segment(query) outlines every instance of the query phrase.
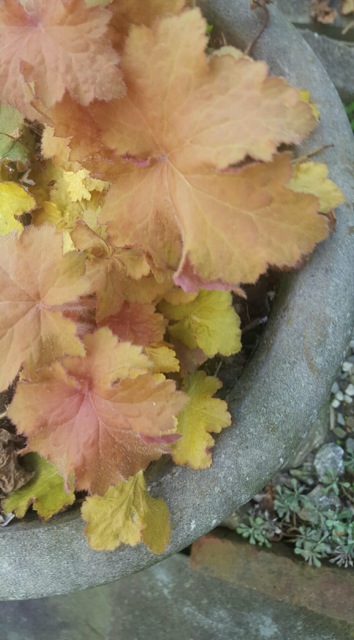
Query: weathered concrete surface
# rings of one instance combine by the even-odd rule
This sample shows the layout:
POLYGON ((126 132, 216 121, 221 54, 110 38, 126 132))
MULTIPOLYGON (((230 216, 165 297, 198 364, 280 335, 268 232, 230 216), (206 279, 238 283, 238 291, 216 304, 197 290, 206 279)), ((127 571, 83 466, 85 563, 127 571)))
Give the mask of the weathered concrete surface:
POLYGON ((302 29, 301 34, 314 51, 321 61, 324 67, 332 80, 343 100, 347 102, 354 100, 354 76, 353 72, 354 64, 354 43, 348 43, 339 41, 309 30, 302 29))
MULTIPOLYGON (((275 4, 292 23, 300 30, 301 34, 317 55, 331 78, 343 100, 348 101, 354 100, 354 76, 353 72, 354 64, 354 14, 344 18, 337 10, 337 16, 333 25, 324 25, 314 22, 310 15, 311 0, 273 0, 275 4), (351 25, 353 26, 344 33, 342 32, 351 25)), ((338 9, 341 1, 337 0, 330 4, 338 9)))
MULTIPOLYGON (((353 14, 344 17, 340 12, 341 0, 331 0, 330 5, 336 11, 334 23, 324 25, 314 20, 311 16, 311 6, 312 0, 273 0, 273 4, 297 26, 306 26, 310 27, 314 26, 319 29, 324 29, 329 32, 338 33, 338 37, 344 29, 349 27, 354 18, 353 14)), ((342 38, 353 39, 354 29, 350 34, 350 30, 348 30, 348 36, 342 36, 342 38)))
MULTIPOLYGON (((346 350, 354 321, 354 235, 349 231, 353 224, 352 203, 354 199, 352 132, 338 96, 317 58, 298 33, 272 7, 270 25, 253 50, 256 57, 266 59, 273 72, 310 91, 321 112, 321 124, 299 152, 305 153, 330 142, 335 146, 321 155, 321 160, 329 163, 331 176, 344 191, 348 202, 339 210, 337 232, 319 247, 303 269, 295 275, 284 278, 283 288, 261 345, 229 399, 234 425, 220 435, 213 453, 213 466, 209 469, 198 471, 162 463, 154 467, 149 478, 152 493, 165 499, 170 507, 173 527, 171 543, 164 555, 170 555, 196 540, 259 491, 292 456, 302 442, 328 396, 334 377, 346 350)), ((0 531, 0 599, 18 599, 57 594, 108 582, 158 562, 164 558, 150 553, 142 546, 104 553, 90 550, 83 534, 84 525, 78 513, 70 512, 43 524, 28 518, 22 523, 11 525, 0 531)), ((211 22, 222 30, 230 43, 245 47, 259 30, 262 18, 249 12, 249 0, 200 0, 200 5, 211 22)))
POLYGON ((354 610, 350 603, 354 603, 354 572, 333 566, 324 565, 320 568, 311 567, 295 557, 291 550, 278 543, 271 550, 251 545, 234 534, 222 533, 218 534, 213 533, 202 538, 192 545, 191 566, 209 577, 217 577, 240 588, 252 590, 270 597, 275 601, 302 607, 317 614, 348 623, 354 634, 354 610))
POLYGON ((319 615, 299 606, 279 601, 270 595, 236 584, 235 578, 231 581, 196 573, 190 567, 186 556, 176 555, 157 566, 109 585, 66 596, 62 596, 29 601, 0 603, 0 640, 117 640, 264 640, 348 640, 353 637, 352 626, 324 615, 319 615))

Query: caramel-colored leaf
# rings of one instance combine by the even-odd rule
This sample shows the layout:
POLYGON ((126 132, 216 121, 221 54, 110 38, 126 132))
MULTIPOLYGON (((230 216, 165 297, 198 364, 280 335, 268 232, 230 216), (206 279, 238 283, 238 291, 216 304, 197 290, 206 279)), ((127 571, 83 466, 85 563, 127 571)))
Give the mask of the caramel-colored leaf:
POLYGON ((48 3, 41 0, 27 0, 21 3, 16 0, 2 0, 0 7, 0 37, 2 44, 0 55, 0 98, 2 102, 9 102, 27 116, 33 119, 40 115, 31 106, 29 97, 40 101, 46 109, 61 100, 66 90, 81 104, 87 104, 95 98, 106 100, 122 95, 124 91, 121 75, 117 65, 119 58, 107 36, 108 24, 111 17, 110 11, 102 7, 87 7, 83 0, 52 0, 48 3))
POLYGON ((104 320, 103 324, 111 329, 114 334, 124 341, 129 341, 135 344, 147 346, 151 343, 162 342, 167 323, 162 314, 156 313, 153 305, 143 304, 136 302, 129 303, 125 301, 119 312, 115 315, 109 317, 104 320))
POLYGON ((82 156, 73 138, 72 147, 87 165, 100 167, 104 153, 97 142, 98 138, 114 156, 115 177, 99 218, 106 225, 116 246, 138 245, 147 251, 159 266, 164 263, 178 269, 175 280, 184 290, 195 291, 199 288, 235 288, 241 282, 254 282, 269 266, 292 267, 328 233, 327 221, 317 214, 317 199, 294 193, 285 186, 292 176, 290 154, 275 155, 279 144, 299 143, 316 125, 316 116, 300 92, 281 79, 269 77, 266 63, 253 61, 228 47, 209 59, 206 53, 206 23, 196 9, 158 21, 152 28, 132 26, 121 58, 128 89, 126 97, 109 103, 94 103, 83 118, 92 137, 93 153, 85 146, 82 156), (244 161, 249 156, 261 162, 231 170, 229 166, 244 161))
POLYGON ((87 524, 85 530, 91 549, 112 551, 122 544, 126 544, 133 547, 142 542, 147 545, 153 553, 162 553, 168 544, 170 537, 170 531, 169 514, 167 504, 161 499, 152 498, 147 490, 143 472, 141 471, 126 481, 122 481, 114 487, 110 487, 103 497, 95 496, 86 498, 81 510, 82 515, 87 524))
POLYGON ((70 481, 68 491, 65 491, 63 478, 58 473, 54 465, 34 453, 30 453, 23 457, 24 464, 29 473, 34 476, 25 486, 13 492, 3 501, 2 505, 5 513, 14 512, 19 519, 24 516, 31 505, 41 518, 48 520, 55 514, 61 511, 74 503, 75 497, 72 480, 70 481))
POLYGON ((206 375, 202 370, 187 378, 183 388, 191 400, 178 417, 178 424, 177 431, 182 437, 174 443, 172 456, 176 464, 189 466, 195 469, 207 468, 211 465, 212 459, 210 450, 214 444, 214 440, 210 434, 219 432, 231 424, 231 417, 227 410, 226 401, 212 397, 222 385, 217 378, 206 375))
POLYGON ((86 251, 88 256, 87 273, 91 280, 93 289, 97 296, 97 321, 101 322, 106 318, 119 312, 124 301, 134 288, 134 281, 138 281, 150 274, 150 267, 145 254, 138 248, 133 247, 121 248, 116 248, 83 223, 79 222, 71 235, 75 245, 78 249, 86 251))
POLYGON ((151 461, 159 458, 166 449, 163 443, 152 441, 156 437, 175 432, 176 416, 186 404, 185 394, 176 391, 175 383, 151 372, 154 363, 142 351, 141 347, 118 341, 108 328, 103 328, 84 337, 86 357, 68 357, 38 371, 32 379, 28 377, 19 382, 14 399, 7 412, 20 432, 27 435, 30 448, 52 461, 66 480, 74 473, 76 488, 103 495, 109 487, 147 467, 151 461))
POLYGON ((74 252, 63 256, 63 246, 62 235, 49 225, 38 228, 29 226, 19 236, 15 233, 0 237, 0 299, 1 305, 0 328, 0 390, 6 389, 15 377, 26 358, 30 357, 37 358, 46 346, 53 351, 53 357, 60 357, 66 353, 83 354, 84 348, 76 336, 76 325, 63 315, 63 311, 90 289, 90 284, 84 277, 85 268, 84 257, 74 252))
POLYGON ((129 32, 132 25, 140 25, 151 26, 157 18, 170 14, 179 14, 185 5, 185 0, 144 0, 144 3, 139 0, 119 0, 118 2, 114 2, 111 9, 113 15, 112 22, 112 39, 118 50, 121 46, 124 38, 129 32))

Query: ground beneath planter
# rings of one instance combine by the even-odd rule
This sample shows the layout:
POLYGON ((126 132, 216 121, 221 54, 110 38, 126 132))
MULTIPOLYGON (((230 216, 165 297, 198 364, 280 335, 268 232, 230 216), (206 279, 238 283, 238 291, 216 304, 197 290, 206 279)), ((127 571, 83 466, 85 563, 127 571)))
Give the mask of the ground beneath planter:
POLYGON ((349 640, 352 627, 349 623, 331 618, 292 604, 279 602, 267 595, 237 585, 224 578, 193 571, 184 555, 178 554, 156 566, 112 584, 68 595, 22 602, 0 602, 0 636, 2 640, 104 640, 181 640, 284 640, 349 640))
POLYGON ((340 12, 341 0, 333 0, 328 4, 336 11, 333 23, 324 24, 317 21, 311 17, 311 0, 272 0, 277 7, 300 31, 302 35, 321 61, 344 102, 350 102, 354 100, 354 76, 352 71, 354 66, 354 13, 344 17, 340 12))

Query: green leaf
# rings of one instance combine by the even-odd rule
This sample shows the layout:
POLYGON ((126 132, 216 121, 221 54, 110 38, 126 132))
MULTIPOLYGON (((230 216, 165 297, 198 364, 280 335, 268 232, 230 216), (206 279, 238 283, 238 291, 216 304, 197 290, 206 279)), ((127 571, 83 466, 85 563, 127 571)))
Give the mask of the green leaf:
POLYGON ((21 135, 24 122, 24 118, 22 114, 12 107, 8 105, 0 105, 0 159, 19 161, 25 160, 27 156, 27 149, 18 139, 21 135))
POLYGON ((50 518, 55 514, 61 511, 66 507, 74 503, 75 499, 75 495, 73 489, 73 479, 70 484, 70 491, 66 492, 64 488, 64 481, 57 471, 55 466, 44 458, 35 453, 30 453, 23 457, 24 466, 27 470, 35 472, 34 478, 27 484, 20 489, 11 493, 2 503, 2 507, 5 513, 14 512, 18 518, 23 518, 31 504, 41 518, 45 520, 50 518))

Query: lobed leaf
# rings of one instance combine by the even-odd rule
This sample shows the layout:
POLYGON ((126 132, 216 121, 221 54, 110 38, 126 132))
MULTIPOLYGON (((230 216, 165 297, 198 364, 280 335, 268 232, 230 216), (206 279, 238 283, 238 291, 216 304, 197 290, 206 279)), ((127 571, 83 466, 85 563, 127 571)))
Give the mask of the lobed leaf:
POLYGON ((28 453, 23 459, 26 469, 35 476, 24 486, 13 492, 3 501, 2 506, 5 513, 14 512, 17 518, 23 518, 31 505, 41 518, 47 520, 60 511, 73 504, 75 500, 75 496, 72 478, 69 482, 69 487, 67 492, 64 487, 64 481, 61 475, 57 471, 54 465, 49 462, 35 453, 28 453))
POLYGON ((2 0, 0 7, 0 37, 2 44, 0 55, 0 101, 9 102, 25 115, 33 119, 40 117, 40 111, 36 111, 31 105, 31 101, 39 100, 44 108, 48 108, 62 99, 66 89, 75 100, 83 104, 88 104, 95 98, 106 100, 120 96, 125 92, 121 74, 117 66, 119 58, 107 36, 108 24, 111 17, 110 11, 102 7, 87 7, 83 0, 52 0, 48 2, 41 0, 28 0, 21 2, 14 0, 2 0))
POLYGON ((114 334, 121 340, 131 342, 135 344, 146 346, 152 343, 162 342, 167 323, 162 314, 156 312, 154 305, 148 304, 142 304, 138 302, 129 302, 125 301, 118 313, 105 319, 103 324, 109 327, 114 334))
POLYGON ((18 384, 15 397, 9 408, 8 413, 20 432, 27 436, 30 449, 51 460, 66 480, 74 473, 76 489, 102 494, 112 485, 133 475, 161 456, 166 450, 164 442, 159 440, 160 436, 175 433, 175 417, 186 404, 186 395, 176 390, 175 383, 151 372, 154 363, 143 352, 141 347, 118 341, 108 328, 101 328, 94 333, 86 335, 83 340, 86 351, 86 357, 68 357, 36 372, 35 376, 24 378, 18 384))
POLYGON ((174 443, 172 454, 174 462, 179 465, 187 465, 195 469, 207 468, 212 464, 211 450, 215 442, 210 433, 219 433, 224 428, 231 424, 231 417, 227 410, 227 405, 225 401, 212 397, 222 385, 218 379, 207 375, 201 370, 186 378, 183 388, 191 400, 178 417, 177 431, 182 437, 174 443))
POLYGON ((169 333, 183 343, 190 349, 200 348, 208 357, 212 357, 219 353, 226 356, 236 353, 241 349, 241 341, 240 320, 232 306, 232 296, 230 292, 224 291, 211 291, 201 290, 197 297, 189 303, 176 305, 162 302, 159 307, 163 314, 172 321, 169 327, 169 333))
POLYGON ((0 390, 5 390, 14 379, 24 361, 30 357, 36 359, 47 347, 52 353, 53 358, 60 357, 64 354, 84 354, 84 349, 76 334, 77 326, 62 314, 66 307, 90 290, 90 284, 84 277, 85 270, 84 257, 74 252, 63 255, 63 242, 62 235, 49 225, 38 228, 29 226, 19 235, 15 233, 0 237, 0 301, 1 305, 0 328, 0 360, 2 364, 0 371, 0 390))
POLYGON ((91 549, 112 551, 122 544, 127 544, 133 547, 142 542, 146 544, 153 553, 162 553, 169 542, 170 534, 169 514, 167 504, 161 499, 152 498, 147 490, 143 472, 141 471, 126 481, 122 481, 114 487, 110 487, 103 497, 95 496, 86 498, 81 510, 82 516, 87 522, 85 530, 91 549))
MULTIPOLYGON (((101 322, 106 318, 119 313, 124 302, 128 298, 131 302, 136 296, 139 303, 150 302, 160 289, 154 278, 148 278, 151 272, 151 268, 145 253, 139 247, 128 247, 116 248, 110 242, 109 237, 105 240, 84 223, 79 221, 71 235, 76 248, 86 251, 88 259, 87 264, 87 272, 97 296, 97 322, 101 322)), ((113 319, 113 325, 117 328, 117 324, 113 319)))
POLYGON ((315 195, 319 200, 319 210, 324 213, 327 213, 341 204, 345 201, 343 194, 333 181, 328 178, 328 168, 326 164, 311 162, 296 162, 293 175, 287 186, 296 192, 307 193, 315 195))
MULTIPOLYGON (((74 157, 93 169, 104 173, 106 160, 111 152, 108 172, 113 183, 102 209, 99 220, 106 225, 113 241, 117 246, 137 245, 145 250, 158 266, 167 264, 176 270, 175 282, 188 292, 209 287, 234 289, 241 282, 254 282, 271 265, 287 268, 294 265, 328 234, 327 221, 318 215, 318 200, 306 194, 296 194, 287 187, 292 171, 290 154, 275 155, 280 144, 298 143, 314 128, 317 120, 310 105, 299 92, 281 79, 269 77, 266 63, 256 62, 227 46, 209 59, 206 53, 205 21, 198 10, 189 10, 177 16, 161 19, 151 28, 132 26, 121 58, 128 94, 119 101, 92 104, 82 116, 89 145, 83 146, 72 127, 74 157), (258 161, 253 164, 234 166, 250 157, 258 161), (130 217, 134 210, 134 225, 130 217)), ((64 135, 70 135, 68 126, 64 135)), ((55 111, 51 116, 56 123, 55 111)))
POLYGON ((114 2, 111 7, 112 15, 112 28, 111 37, 116 48, 120 49, 132 25, 144 25, 149 27, 159 18, 165 15, 171 14, 171 15, 180 13, 185 5, 185 0, 144 0, 143 4, 140 0, 119 0, 118 2, 114 2))

